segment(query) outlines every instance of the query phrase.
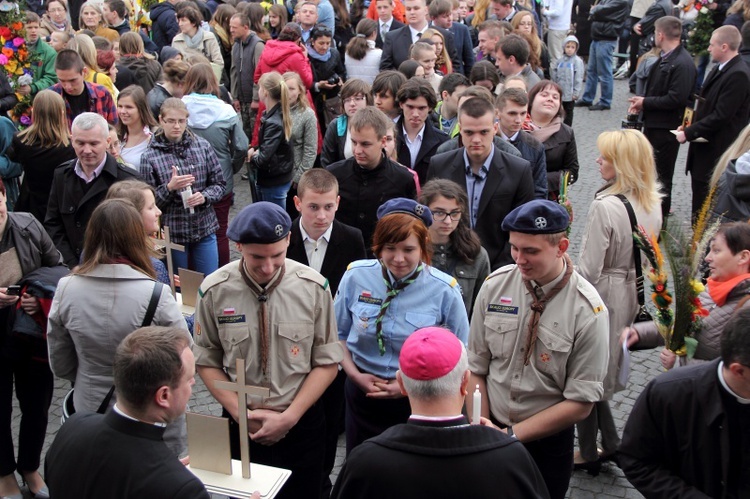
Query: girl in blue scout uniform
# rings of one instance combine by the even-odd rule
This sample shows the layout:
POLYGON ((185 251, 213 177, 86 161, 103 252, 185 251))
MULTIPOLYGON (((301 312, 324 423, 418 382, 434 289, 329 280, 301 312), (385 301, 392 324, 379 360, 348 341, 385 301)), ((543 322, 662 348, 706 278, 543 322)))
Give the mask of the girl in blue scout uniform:
POLYGON ((352 263, 342 279, 334 304, 340 339, 346 342, 343 366, 347 376, 345 391, 347 405, 346 418, 347 454, 358 444, 394 425, 406 422, 410 414, 409 400, 402 395, 395 379, 400 351, 405 340, 416 330, 427 326, 444 325, 464 343, 468 340, 469 323, 458 284, 454 278, 430 266, 431 248, 428 229, 433 219, 429 208, 410 199, 397 198, 388 201, 378 209, 378 221, 373 237, 373 251, 378 260, 363 260, 352 263))

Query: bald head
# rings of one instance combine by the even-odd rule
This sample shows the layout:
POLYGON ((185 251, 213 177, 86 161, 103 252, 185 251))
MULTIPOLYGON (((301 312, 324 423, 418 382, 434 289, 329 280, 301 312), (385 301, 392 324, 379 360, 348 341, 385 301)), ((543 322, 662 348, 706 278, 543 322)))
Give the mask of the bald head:
POLYGON ((738 51, 742 40, 740 31, 734 25, 725 25, 716 29, 713 34, 715 36, 718 43, 728 45, 729 51, 738 51))

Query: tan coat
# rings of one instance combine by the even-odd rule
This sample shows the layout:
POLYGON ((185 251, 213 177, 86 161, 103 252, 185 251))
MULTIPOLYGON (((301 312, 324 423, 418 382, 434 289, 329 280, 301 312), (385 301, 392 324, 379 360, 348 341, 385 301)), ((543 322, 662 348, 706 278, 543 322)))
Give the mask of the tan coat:
MULTIPOLYGON (((621 361, 621 349, 618 336, 624 327, 631 325, 638 311, 638 307, 635 282, 635 267, 633 257, 633 243, 631 226, 626 208, 620 199, 613 195, 601 194, 596 197, 589 210, 587 224, 582 241, 578 272, 596 288, 609 311, 610 360, 607 375, 604 384, 604 400, 610 400, 615 392, 625 388, 617 383, 617 375, 621 361)), ((647 214, 631 197, 627 196, 633 206, 637 221, 651 234, 657 234, 661 227, 662 219, 659 207, 647 214)), ((642 263, 646 264, 646 260, 642 256, 642 263)))

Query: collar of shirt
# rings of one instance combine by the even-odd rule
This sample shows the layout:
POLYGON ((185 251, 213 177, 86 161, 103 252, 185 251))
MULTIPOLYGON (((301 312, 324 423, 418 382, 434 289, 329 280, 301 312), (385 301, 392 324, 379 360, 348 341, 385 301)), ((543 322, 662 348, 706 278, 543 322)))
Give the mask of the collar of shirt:
POLYGON ((729 61, 728 61, 718 64, 718 71, 722 71, 723 69, 729 61))
POLYGON ((390 19, 386 21, 382 21, 381 19, 380 23, 381 29, 383 28, 390 29, 393 19, 393 17, 390 18, 390 19))
POLYGON ((74 169, 75 174, 86 182, 87 184, 93 182, 101 173, 107 160, 106 153, 103 161, 97 166, 93 172, 91 177, 89 178, 83 170, 80 165, 80 161, 78 160, 76 161, 74 169))
MULTIPOLYGON (((541 287, 543 292, 546 294, 551 291, 556 284, 561 281, 564 275, 567 268, 567 264, 563 258, 563 266, 561 271, 557 277, 550 282, 542 286, 541 287)), ((539 286, 537 282, 532 280, 531 281, 535 288, 539 286)))
POLYGON ((166 423, 158 422, 150 423, 146 423, 125 413, 118 406, 116 402, 113 409, 116 413, 125 418, 130 420, 147 424, 152 424, 158 427, 166 427, 167 425, 166 423))
POLYGON ((395 277, 384 263, 381 260, 381 265, 385 268, 391 285, 395 285, 396 283, 401 282, 410 278, 411 278, 416 271, 419 265, 419 264, 406 276, 401 279, 396 279, 395 277))
POLYGON ((741 404, 746 405, 750 404, 750 399, 742 398, 731 389, 726 382, 723 371, 724 362, 720 360, 718 367, 718 377, 721 384, 723 388, 741 404))
POLYGON ((318 240, 312 239, 304 228, 300 221, 300 231, 303 241, 310 241, 316 244, 322 237, 326 242, 330 242, 330 238, 332 231, 332 222, 329 226, 326 231, 322 234, 318 240))
POLYGON ((478 173, 474 174, 472 170, 466 149, 464 148, 463 156, 465 164, 465 172, 466 176, 472 175, 476 175, 483 180, 484 180, 489 172, 490 167, 494 154, 495 147, 493 146, 490 151, 490 153, 487 158, 482 165, 478 173))
POLYGON ((661 55, 661 59, 664 60, 670 56, 674 51, 676 49, 673 49, 667 52, 662 52, 661 55))
POLYGON ((423 126, 418 133, 414 140, 415 141, 411 141, 405 128, 404 129, 403 134, 407 144, 412 144, 421 143, 424 133, 427 124, 423 124, 423 126))
POLYGON ((517 140, 521 131, 520 130, 511 136, 507 136, 501 129, 501 137, 508 142, 513 142, 517 140))
POLYGON ((412 41, 415 43, 419 40, 420 35, 428 28, 428 23, 425 23, 424 27, 420 30, 416 30, 415 28, 410 25, 409 26, 409 27, 411 34, 412 41))
POLYGON ((281 267, 275 272, 273 276, 269 282, 262 286, 253 278, 251 274, 248 270, 244 257, 240 262, 240 265, 244 265, 244 269, 249 281, 257 288, 257 290, 261 292, 278 279, 280 275, 281 267))
POLYGON ((463 419, 465 417, 461 414, 450 416, 428 416, 416 414, 412 414, 409 418, 410 420, 427 421, 441 422, 446 421, 455 421, 463 419))

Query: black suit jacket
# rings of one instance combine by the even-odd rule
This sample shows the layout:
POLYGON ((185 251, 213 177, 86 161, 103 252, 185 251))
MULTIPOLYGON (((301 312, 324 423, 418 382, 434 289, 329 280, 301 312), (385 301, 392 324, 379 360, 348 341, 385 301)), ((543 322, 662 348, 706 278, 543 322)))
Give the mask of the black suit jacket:
MULTIPOLYGON (((366 258, 366 254, 362 232, 356 228, 334 220, 330 239, 320 272, 329 282, 331 294, 335 296, 339 283, 349 264, 354 261, 366 258)), ((298 217, 292 224, 290 242, 287 252, 287 257, 305 265, 309 264, 300 229, 300 218, 298 217)))
MULTIPOLYGON (((382 23, 379 19, 376 21, 378 25, 376 41, 376 47, 383 49, 384 41, 381 35, 380 28, 382 23)), ((393 18, 390 25, 389 29, 389 33, 401 28, 405 26, 405 24, 400 22, 394 18, 393 18)))
POLYGON ((653 64, 648 77, 643 104, 643 120, 646 128, 674 130, 681 124, 685 108, 689 103, 694 88, 697 71, 691 55, 682 46, 678 46, 665 58, 653 64))
MULTIPOLYGON (((431 159, 436 153, 439 146, 451 139, 447 134, 437 129, 428 117, 425 124, 425 128, 420 149, 413 168, 418 173, 420 185, 424 185, 427 180, 427 175, 431 159)), ((403 125, 403 116, 397 125, 397 150, 398 162, 407 166, 411 166, 411 154, 403 136, 404 132, 403 125)))
POLYGON ((686 169, 693 175, 708 179, 712 172, 718 158, 733 142, 747 123, 750 116, 750 71, 739 55, 727 62, 721 72, 717 68, 711 72, 704 82, 701 92, 701 98, 691 126, 685 129, 687 140, 691 141, 687 159, 686 169), (692 142, 699 137, 707 139, 706 143, 692 142))
MULTIPOLYGON (((508 242, 509 233, 500 229, 502 222, 508 213, 518 206, 534 199, 534 185, 531 168, 528 161, 503 152, 495 148, 490 170, 485 180, 480 200, 475 230, 488 253, 492 271, 504 265, 513 263, 508 242)), ((465 161, 463 156, 465 148, 459 149, 434 156, 431 160, 427 179, 442 178, 452 180, 466 189, 465 161)))
POLYGON ((75 414, 62 426, 47 453, 45 463, 45 479, 50 491, 50 495, 56 499, 96 499, 104 497, 111 499, 210 499, 202 483, 178 459, 167 447, 162 439, 164 428, 128 419, 112 410, 105 415, 84 412, 75 414))
MULTIPOLYGON (((386 35, 380 65, 380 70, 397 70, 400 64, 409 58, 409 54, 412 44, 411 30, 407 24, 396 30, 391 29, 386 35)), ((427 29, 434 29, 439 31, 445 39, 445 47, 454 67, 457 68, 462 64, 458 58, 453 34, 449 31, 433 25, 428 25, 427 29)))
POLYGON ((94 210, 104 199, 110 186, 119 180, 138 179, 136 171, 119 163, 107 152, 105 165, 100 175, 84 187, 83 180, 78 177, 74 170, 77 159, 64 163, 55 170, 44 223, 45 228, 68 266, 72 268, 79 263, 82 250, 86 226, 94 210))

